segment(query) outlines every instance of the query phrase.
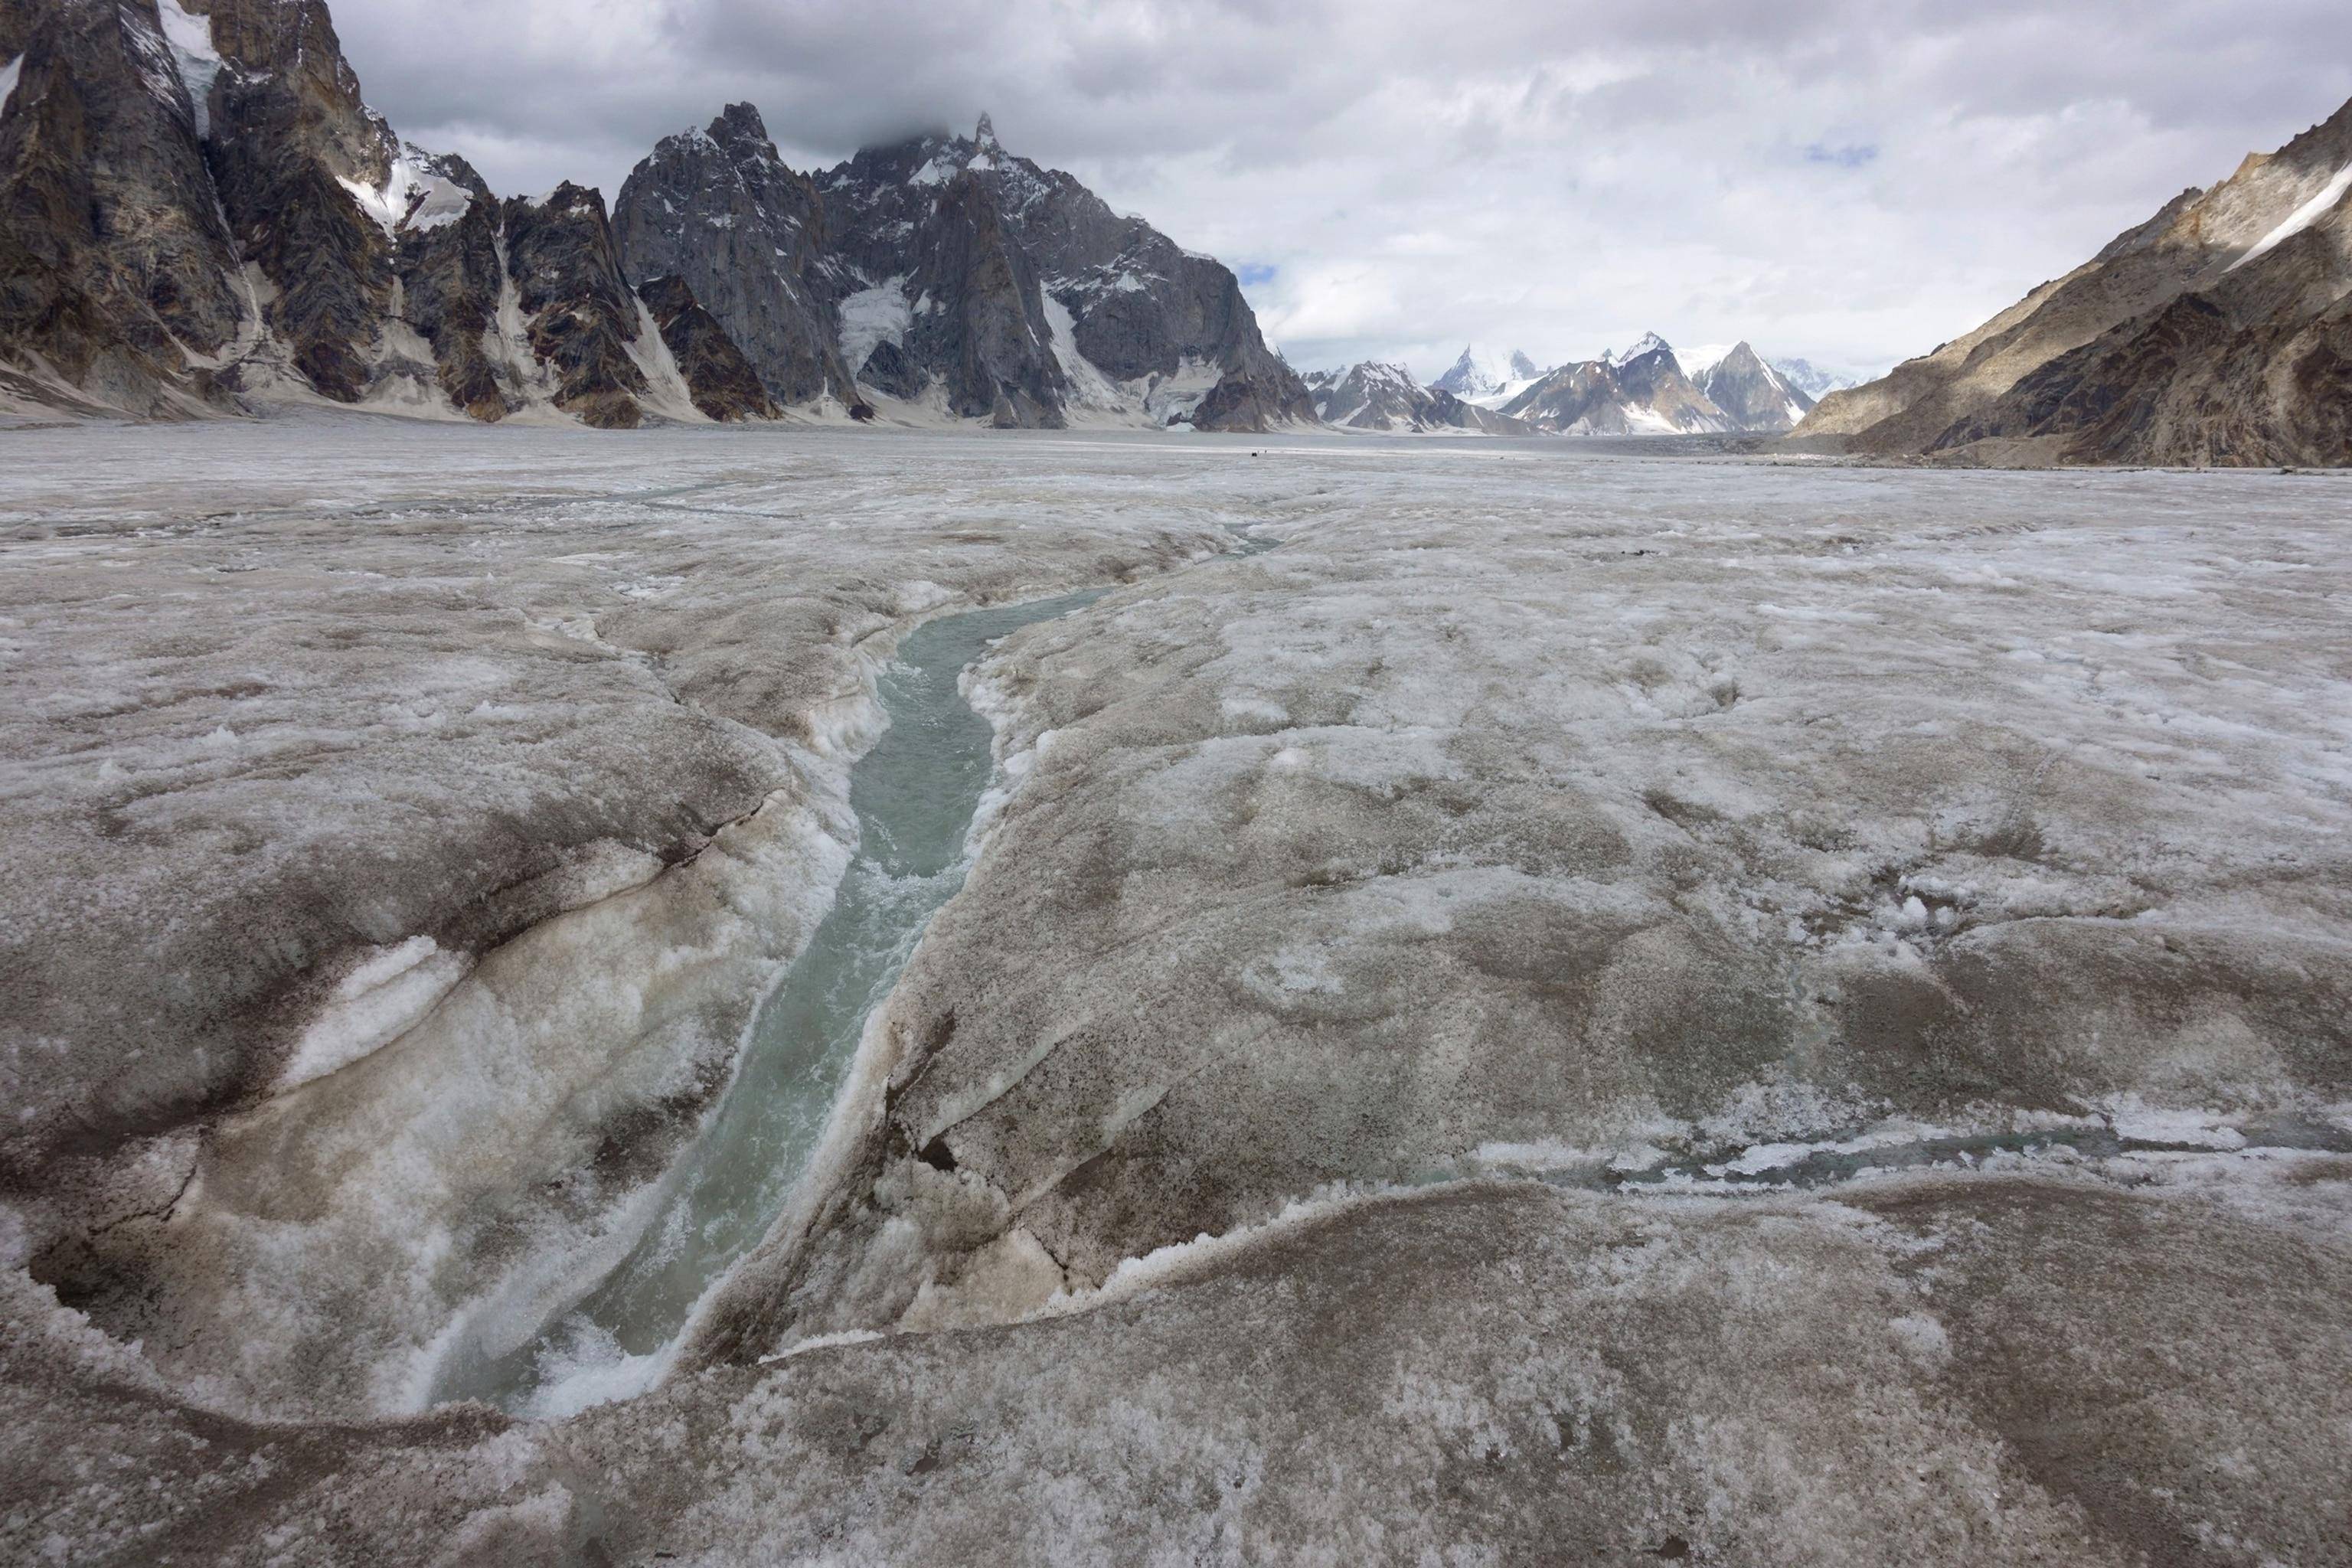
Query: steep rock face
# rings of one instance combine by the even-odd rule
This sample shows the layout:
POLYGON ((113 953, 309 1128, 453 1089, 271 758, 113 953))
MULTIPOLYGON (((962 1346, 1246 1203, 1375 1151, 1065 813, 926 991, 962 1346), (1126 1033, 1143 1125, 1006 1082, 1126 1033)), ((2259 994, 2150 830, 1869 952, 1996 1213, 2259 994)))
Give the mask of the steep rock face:
MULTIPOLYGON (((484 421, 550 403, 599 424, 634 424, 646 412, 700 418, 669 349, 619 274, 600 197, 573 190, 562 205, 500 205, 468 163, 403 142, 364 100, 320 0, 7 0, 0 15, 0 397, 72 409, 149 416, 234 411, 246 402, 312 395, 405 412, 459 411, 484 421)), ((704 318, 678 319, 717 404, 751 411, 704 318)))
POLYGON ((182 374, 190 355, 213 357, 235 342, 239 315, 233 241, 220 218, 195 137, 197 110, 178 77, 152 0, 20 0, 6 11, 0 66, 9 68, 11 87, 0 110, 0 364, 14 363, 16 387, 37 395, 73 387, 105 407, 145 415, 194 411, 199 391, 182 374))
POLYGON ((1652 333, 1621 357, 1615 354, 1553 369, 1507 404, 1501 412, 1551 432, 1573 435, 1604 435, 1721 432, 1734 428, 1734 422, 1684 374, 1671 347, 1652 333))
POLYGON ((604 203, 598 192, 565 182, 542 203, 510 197, 503 210, 507 274, 526 319, 531 353, 555 374, 554 405, 600 428, 630 428, 641 422, 637 395, 649 390, 646 374, 630 351, 639 327, 639 303, 621 273, 604 203))
POLYGON ((432 173, 467 193, 465 209, 453 219, 436 223, 405 222, 395 235, 394 271, 401 286, 401 318, 425 340, 432 352, 435 378, 454 406, 478 419, 494 422, 510 412, 515 402, 486 345, 496 327, 503 278, 499 206, 484 181, 459 158, 430 160, 432 173))
POLYGON ((712 314, 701 306, 682 278, 669 277, 652 279, 638 289, 697 405, 705 416, 719 421, 778 417, 781 411, 767 394, 756 368, 712 314))
POLYGON ((2042 460, 2222 465, 2348 461, 2345 321, 2352 272, 2352 102, 2273 154, 2250 156, 2230 178, 2208 191, 2189 190, 2064 278, 2044 285, 1976 331, 1864 386, 1829 395, 1796 433, 1859 452, 2042 460))
POLYGON ((1031 405, 1044 420, 1073 411, 1135 422, 1254 430, 1282 423, 1313 423, 1312 405, 1297 375, 1265 343, 1234 273, 1211 258, 1185 251, 1139 218, 1117 215, 1073 177, 1004 152, 985 117, 971 138, 936 134, 864 151, 818 179, 834 251, 826 269, 838 301, 845 363, 866 384, 895 397, 937 386, 954 412, 996 416, 992 379, 1016 418, 1031 405), (985 351, 967 341, 976 332, 991 341, 985 351))
POLYGON ((1737 428, 1745 431, 1786 431, 1796 426, 1814 405, 1813 399, 1758 356, 1748 343, 1743 342, 1694 379, 1694 384, 1737 428))
POLYGON ((1443 387, 1419 385, 1403 365, 1364 362, 1340 373, 1328 373, 1309 378, 1307 384, 1318 416, 1327 423, 1349 428, 1405 433, 1459 430, 1495 435, 1534 435, 1541 433, 1526 422, 1477 406, 1443 387))
POLYGON ((938 368, 950 411, 965 416, 984 416, 999 427, 1061 426, 1068 381, 1054 353, 1036 268, 1009 231, 1001 210, 977 177, 968 171, 949 180, 934 205, 915 279, 929 309, 916 313, 904 345, 919 362, 938 368))
POLYGON ((623 184, 612 217, 623 271, 635 283, 669 276, 680 279, 751 362, 774 401, 801 404, 827 394, 854 403, 850 373, 836 350, 837 322, 831 298, 813 286, 807 273, 824 257, 826 241, 824 207, 813 181, 785 166, 751 104, 730 105, 704 130, 665 138, 623 184))
POLYGON ((372 350, 394 296, 394 236, 361 207, 356 192, 391 193, 402 149, 388 127, 367 110, 323 4, 313 0, 199 0, 188 11, 201 19, 215 59, 205 115, 205 149, 215 188, 242 254, 272 285, 262 310, 272 332, 289 350, 293 365, 319 394, 337 401, 356 403, 370 387, 372 350))

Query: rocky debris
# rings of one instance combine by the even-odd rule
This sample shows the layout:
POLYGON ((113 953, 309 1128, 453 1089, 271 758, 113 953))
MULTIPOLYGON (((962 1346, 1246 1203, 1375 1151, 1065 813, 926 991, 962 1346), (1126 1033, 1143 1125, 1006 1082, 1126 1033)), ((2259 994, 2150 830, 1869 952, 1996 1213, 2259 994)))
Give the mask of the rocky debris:
POLYGON ((1694 379, 1700 395, 1722 411, 1734 428, 1745 432, 1783 432, 1794 427, 1813 406, 1815 400, 1757 355, 1748 343, 1743 342, 1694 379))
POLYGON ((680 278, 755 367, 772 400, 782 404, 805 403, 826 395, 856 403, 850 370, 840 363, 834 301, 808 276, 827 254, 824 207, 813 180, 784 166, 754 106, 739 102, 725 109, 706 130, 665 138, 625 180, 613 209, 615 241, 625 273, 637 283, 666 276, 680 278))
POLYGON ((1417 384, 1405 366, 1366 361, 1342 373, 1325 374, 1309 379, 1307 384, 1318 416, 1326 423, 1349 428, 1392 432, 1423 433, 1434 430, 1462 430, 1492 435, 1539 435, 1531 424, 1480 407, 1440 386, 1417 384))
POLYGON ((236 340, 241 305, 230 281, 237 269, 234 242, 223 223, 194 130, 197 110, 174 68, 152 5, 21 0, 7 9, 11 37, 0 53, 16 62, 15 86, 0 110, 0 371, 18 392, 38 398, 68 391, 110 411, 163 417, 203 411, 207 386, 186 372, 188 355, 216 356, 236 340))
POLYGON ((1503 405, 1502 413, 1549 432, 1572 436, 1717 432, 1734 429, 1734 422, 1685 375, 1670 346, 1653 333, 1622 356, 1608 353, 1598 359, 1552 369, 1503 405))
POLYGON ((2346 333, 2352 302, 2352 102, 2273 154, 2250 156, 2230 178, 2208 191, 2189 190, 2066 277, 2046 284, 1976 331, 1865 385, 1827 395, 1796 435, 1843 451, 1882 456, 1930 455, 1946 461, 2272 465, 2352 463, 2352 382, 2346 333))
POLYGON ((652 279, 638 289, 692 395, 696 406, 708 416, 718 421, 779 417, 782 412, 770 397, 755 368, 723 327, 697 300, 685 280, 675 276, 652 279))

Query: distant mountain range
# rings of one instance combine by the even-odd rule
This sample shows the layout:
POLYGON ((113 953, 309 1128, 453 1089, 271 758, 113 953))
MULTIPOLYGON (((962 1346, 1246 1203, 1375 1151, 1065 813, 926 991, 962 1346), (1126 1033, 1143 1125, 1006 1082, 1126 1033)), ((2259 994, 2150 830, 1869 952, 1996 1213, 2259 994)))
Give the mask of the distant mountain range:
MULTIPOLYGON (((1702 352, 1688 364, 1654 332, 1622 352, 1542 370, 1522 351, 1499 352, 1471 345, 1438 380, 1421 387, 1402 366, 1370 362, 1307 378, 1318 412, 1326 421, 1345 427, 1399 432, 1588 436, 1787 432, 1811 409, 1815 399, 1798 381, 1798 372, 1764 362, 1747 342, 1702 352)), ((1797 360, 1804 377, 1818 384, 1844 384, 1797 360)))
POLYGON ((2150 463, 2174 465, 2338 465, 2352 463, 2352 102, 2274 153, 2250 155, 2230 177, 2209 190, 2189 189, 2067 275, 2042 285, 1982 326, 1867 384, 1825 396, 1797 435, 1816 445, 1862 454, 1925 456, 1958 462, 2150 463))
POLYGON ((1394 433, 1532 436, 1543 433, 1532 425, 1469 402, 1440 383, 1423 387, 1400 365, 1366 361, 1341 372, 1315 373, 1305 379, 1319 419, 1339 427, 1394 433))
POLYGON ((571 418, 596 426, 803 416, 1048 426, 1090 422, 1254 431, 1316 420, 1305 385, 1265 345, 1232 271, 1108 207, 1072 178, 1005 152, 984 119, 971 137, 934 134, 866 152, 817 177, 784 166, 751 105, 730 105, 706 128, 667 138, 628 179, 609 216, 598 192, 567 184, 542 197, 498 199, 466 161, 406 143, 367 104, 320 0, 0 0, 0 404, 147 417, 195 416, 305 399, 444 418, 571 418))

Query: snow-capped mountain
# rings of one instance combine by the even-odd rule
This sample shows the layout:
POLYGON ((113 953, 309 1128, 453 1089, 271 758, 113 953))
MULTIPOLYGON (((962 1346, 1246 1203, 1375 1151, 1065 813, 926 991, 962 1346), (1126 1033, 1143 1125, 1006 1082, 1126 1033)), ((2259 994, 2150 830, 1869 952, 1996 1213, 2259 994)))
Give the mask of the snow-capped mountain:
POLYGON ((533 410, 606 426, 773 412, 762 397, 741 395, 741 360, 680 285, 662 288, 660 318, 622 276, 601 196, 568 184, 541 200, 498 200, 468 164, 406 143, 365 102, 322 3, 213 0, 194 12, 178 0, 37 1, 0 11, 15 84, 0 108, 0 401, 149 417, 237 411, 254 402, 315 398, 398 412, 494 420, 533 410))
POLYGON ((1784 376, 1759 358, 1748 342, 1742 342, 1688 373, 1693 382, 1739 431, 1774 432, 1790 429, 1813 407, 1814 399, 1791 384, 1784 376))
POLYGON ((1784 357, 1772 359, 1768 362, 1790 384, 1817 401, 1831 392, 1863 384, 1869 376, 1853 372, 1821 366, 1804 358, 1784 357))
POLYGON ((1523 352, 1514 349, 1507 353, 1469 344, 1452 366, 1430 384, 1433 389, 1449 393, 1471 401, 1506 393, 1514 384, 1523 386, 1539 376, 1542 371, 1523 352))
POLYGON ((1366 361, 1342 371, 1318 373, 1306 379, 1317 413, 1327 423, 1345 428, 1397 433, 1469 433, 1528 437, 1541 433, 1528 423, 1483 408, 1440 385, 1421 386, 1402 365, 1366 361))
POLYGON ((1604 353, 1600 359, 1553 368, 1505 404, 1499 411, 1555 433, 1572 435, 1680 434, 1723 432, 1736 428, 1733 421, 1685 376, 1670 346, 1653 332, 1622 354, 1604 353))
POLYGON ((499 200, 468 164, 406 143, 367 106, 321 0, 0 0, 0 403, 154 417, 240 412, 257 403, 316 398, 420 416, 501 419, 531 410, 601 425, 776 416, 786 406, 872 417, 877 399, 911 415, 1053 426, 1074 416, 1247 431, 1315 419, 1304 385, 1265 346, 1233 273, 1108 207, 1070 177, 1006 153, 984 119, 971 137, 933 135, 864 153, 818 180, 785 168, 749 104, 660 144, 625 184, 609 220, 600 194, 568 183, 542 198, 499 200))
POLYGON ((678 271, 745 348, 773 395, 788 403, 824 394, 850 407, 908 418, 975 418, 1007 426, 1058 426, 1074 421, 1251 430, 1315 419, 1304 384, 1265 343, 1234 273, 1212 258, 1183 250, 1139 218, 1117 215, 1074 178, 1007 152, 984 116, 970 137, 935 133, 862 152, 813 178, 786 169, 752 105, 735 104, 707 128, 665 139, 629 177, 615 205, 625 265, 633 275, 678 271))

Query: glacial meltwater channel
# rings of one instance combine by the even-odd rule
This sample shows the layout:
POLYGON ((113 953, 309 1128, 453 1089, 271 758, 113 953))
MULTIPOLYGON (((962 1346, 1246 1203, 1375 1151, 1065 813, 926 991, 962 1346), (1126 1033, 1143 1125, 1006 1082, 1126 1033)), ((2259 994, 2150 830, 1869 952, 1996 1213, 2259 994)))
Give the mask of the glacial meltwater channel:
POLYGON ((802 1176, 851 1066, 869 1012, 890 992, 931 916, 962 882, 971 820, 992 773, 992 730, 961 697, 958 676, 996 638, 1085 606, 1099 590, 943 617, 908 634, 879 683, 889 728, 852 772, 851 800, 861 834, 857 851, 812 941, 763 1005, 737 1076, 699 1135, 664 1177, 658 1208, 625 1259, 531 1338, 501 1356, 459 1350, 442 1369, 435 1402, 478 1397, 522 1413, 552 1415, 645 1387, 656 1374, 706 1290, 764 1237, 802 1176))

